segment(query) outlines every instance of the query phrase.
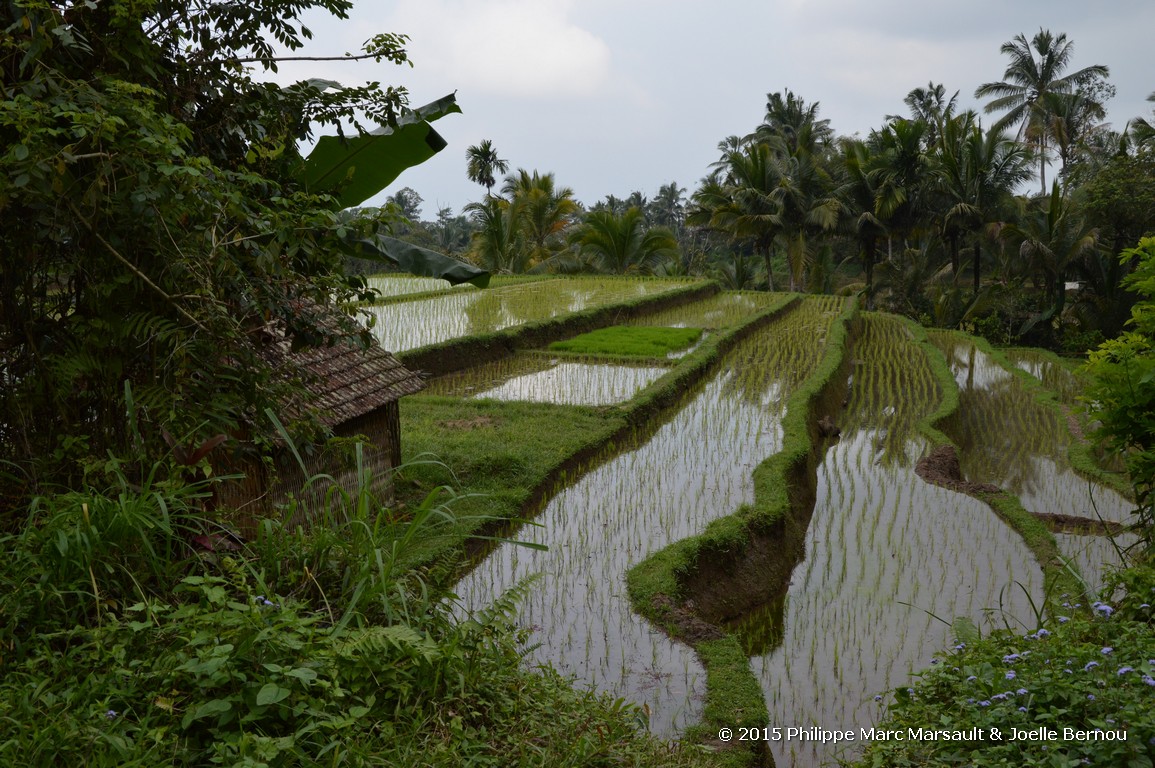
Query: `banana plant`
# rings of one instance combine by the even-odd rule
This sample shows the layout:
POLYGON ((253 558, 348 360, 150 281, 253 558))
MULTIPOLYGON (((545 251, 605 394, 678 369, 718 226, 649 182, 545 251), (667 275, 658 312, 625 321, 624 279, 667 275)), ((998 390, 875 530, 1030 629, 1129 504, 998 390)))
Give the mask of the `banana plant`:
MULTIPOLYGON (((428 160, 448 144, 429 123, 447 114, 462 112, 453 93, 424 106, 407 111, 393 124, 353 137, 323 136, 305 160, 298 174, 298 180, 311 192, 329 194, 344 210, 359 205, 388 186, 404 171, 428 160)), ((414 274, 444 279, 453 284, 468 282, 480 287, 488 286, 490 273, 440 253, 413 245, 389 236, 387 227, 382 226, 367 238, 349 228, 345 241, 348 253, 359 257, 389 263, 414 274)), ((337 85, 328 81, 315 81, 315 86, 321 88, 337 85)))

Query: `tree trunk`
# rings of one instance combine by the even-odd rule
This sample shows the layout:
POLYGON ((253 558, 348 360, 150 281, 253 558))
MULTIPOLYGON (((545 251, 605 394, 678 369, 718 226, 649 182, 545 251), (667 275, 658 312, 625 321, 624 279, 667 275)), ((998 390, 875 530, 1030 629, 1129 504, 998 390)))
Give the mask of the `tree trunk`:
POLYGON ((974 294, 977 299, 980 289, 981 244, 981 239, 977 236, 974 242, 973 267, 973 282, 974 294))

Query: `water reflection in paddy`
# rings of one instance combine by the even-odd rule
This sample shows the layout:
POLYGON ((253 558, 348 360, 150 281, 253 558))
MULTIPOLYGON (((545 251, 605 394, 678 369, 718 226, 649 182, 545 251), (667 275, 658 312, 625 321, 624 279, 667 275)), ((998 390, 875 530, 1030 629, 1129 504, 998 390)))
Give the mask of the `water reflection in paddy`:
MULTIPOLYGON (((927 446, 912 433, 917 420, 935 409, 941 396, 924 351, 913 344, 904 325, 893 317, 867 315, 854 354, 857 360, 847 409, 842 413, 843 437, 828 450, 818 470, 817 499, 805 542, 806 559, 794 570, 779 619, 772 612, 740 630, 754 641, 753 669, 763 683, 773 725, 851 729, 871 726, 881 713, 872 696, 913 680, 911 675, 930 664, 933 653, 953 644, 950 627, 931 613, 950 621, 962 615, 982 626, 987 610, 1002 606, 1012 620, 1031 615, 1020 583, 1036 601, 1042 594, 1042 574, 1026 546, 987 506, 967 496, 925 483, 913 473, 915 460, 927 446), (782 622, 778 629, 767 629, 765 619, 782 622)), ((777 765, 816 766, 854 755, 860 744, 842 747, 795 741, 770 744, 777 765)))
MULTIPOLYGON (((1084 517, 1123 523, 1133 522, 1134 505, 1115 491, 1080 477, 1071 467, 1066 456, 1072 439, 1062 414, 1039 403, 1023 383, 970 342, 948 334, 931 334, 931 338, 947 357, 960 388, 960 409, 947 425, 947 430, 960 448, 962 469, 969 479, 994 483, 1018 496, 1027 511, 1084 517)), ((1102 585, 1098 578, 1105 566, 1119 563, 1114 548, 1080 537, 1065 536, 1057 540, 1063 555, 1087 566, 1087 582, 1095 589, 1102 585), (1105 556, 1105 563, 1089 563, 1091 553, 1105 556)), ((1019 351, 1012 359, 1031 361, 1029 354, 1019 351)), ((1064 382, 1062 368, 1052 370, 1051 376, 1064 382)), ((1040 365, 1047 360, 1033 359, 1040 365)))

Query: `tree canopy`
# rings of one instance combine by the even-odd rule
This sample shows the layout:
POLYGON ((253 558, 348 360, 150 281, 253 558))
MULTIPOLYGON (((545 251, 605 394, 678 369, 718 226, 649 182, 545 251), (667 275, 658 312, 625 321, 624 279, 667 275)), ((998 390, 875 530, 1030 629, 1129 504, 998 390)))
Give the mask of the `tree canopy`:
MULTIPOLYGON (((322 125, 341 133, 343 124, 388 135, 416 123, 418 139, 437 151, 424 117, 409 118, 406 91, 372 82, 355 88, 317 79, 284 86, 258 80, 257 73, 277 69, 272 41, 293 52, 312 35, 298 17, 309 8, 345 17, 349 0, 272 0, 252 5, 210 0, 62 2, 15 0, 0 9, 0 146, 7 148, 0 158, 0 346, 0 451, 32 482, 81 472, 80 460, 158 443, 157 435, 239 434, 295 384, 266 365, 257 350, 269 328, 283 329, 298 344, 331 344, 335 332, 321 320, 326 308, 366 294, 363 280, 342 274, 342 253, 383 247, 376 222, 339 214, 343 201, 304 186, 300 143, 322 125)), ((385 34, 370 39, 359 57, 405 65, 404 36, 385 34)), ((335 334, 368 341, 364 327, 348 317, 335 334)))

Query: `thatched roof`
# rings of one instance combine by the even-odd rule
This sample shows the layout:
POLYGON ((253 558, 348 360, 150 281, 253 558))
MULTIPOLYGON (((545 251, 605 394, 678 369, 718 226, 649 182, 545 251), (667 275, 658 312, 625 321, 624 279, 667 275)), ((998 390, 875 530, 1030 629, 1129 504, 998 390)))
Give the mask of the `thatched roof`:
MULTIPOLYGON (((330 346, 308 347, 293 351, 285 331, 276 332, 266 329, 265 342, 260 353, 274 368, 290 376, 300 376, 309 392, 307 403, 286 404, 287 416, 294 419, 310 409, 315 410, 320 421, 325 427, 332 428, 370 412, 405 395, 416 393, 425 387, 422 376, 402 366, 401 362, 374 340, 366 347, 351 339, 345 338, 330 346)), ((326 330, 338 333, 340 320, 334 316, 323 321, 326 330)))

